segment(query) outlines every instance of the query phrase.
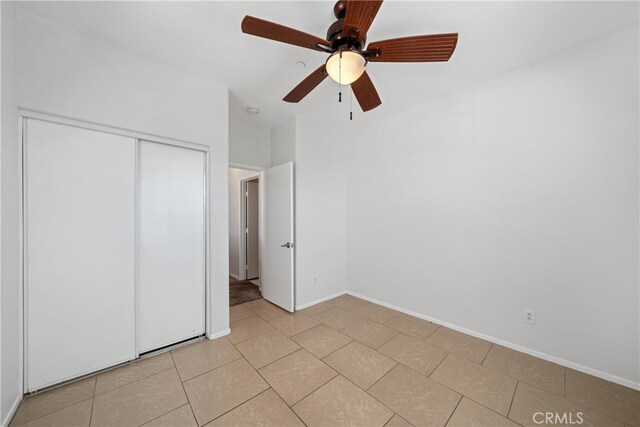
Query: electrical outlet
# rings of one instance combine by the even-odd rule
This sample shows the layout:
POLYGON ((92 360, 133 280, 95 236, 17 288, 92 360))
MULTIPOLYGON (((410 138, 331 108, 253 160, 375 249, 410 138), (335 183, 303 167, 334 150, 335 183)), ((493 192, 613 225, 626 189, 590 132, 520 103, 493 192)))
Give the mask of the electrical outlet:
POLYGON ((535 324, 536 322, 536 312, 533 310, 525 308, 524 311, 524 321, 531 324, 535 324))
POLYGON ((316 285, 317 283, 317 278, 315 275, 313 278, 313 285, 316 285))

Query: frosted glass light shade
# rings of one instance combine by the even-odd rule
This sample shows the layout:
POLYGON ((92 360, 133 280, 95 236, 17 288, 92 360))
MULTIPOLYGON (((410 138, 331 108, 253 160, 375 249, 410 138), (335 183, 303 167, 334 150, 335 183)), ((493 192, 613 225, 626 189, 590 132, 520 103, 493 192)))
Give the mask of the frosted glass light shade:
POLYGON ((344 85, 348 85, 356 81, 365 71, 366 61, 364 57, 358 52, 348 50, 335 52, 327 59, 325 67, 328 74, 333 80, 344 85))

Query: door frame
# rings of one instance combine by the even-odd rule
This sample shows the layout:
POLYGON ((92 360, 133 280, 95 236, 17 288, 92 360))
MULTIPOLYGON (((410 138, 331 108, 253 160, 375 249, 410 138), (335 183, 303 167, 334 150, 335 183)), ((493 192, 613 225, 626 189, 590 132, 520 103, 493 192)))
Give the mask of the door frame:
MULTIPOLYGON (((238 278, 240 281, 247 280, 246 267, 246 235, 245 231, 246 225, 246 215, 244 215, 246 208, 246 197, 245 195, 246 183, 255 179, 260 179, 260 173, 256 171, 255 175, 252 175, 240 180, 240 211, 239 209, 240 219, 239 223, 240 225, 239 259, 239 273, 238 278)), ((261 197, 261 193, 258 188, 258 218, 259 224, 261 219, 260 209, 261 197)), ((260 273, 260 253, 259 251, 258 262, 258 268, 260 273)))
MULTIPOLYGON (((138 240, 139 232, 138 228, 139 184, 139 149, 140 141, 145 141, 201 151, 205 154, 204 181, 204 213, 205 217, 204 228, 204 254, 205 258, 204 287, 204 328, 206 337, 211 335, 210 317, 212 291, 210 257, 211 252, 210 243, 210 203, 209 190, 210 164, 211 150, 209 146, 166 137, 113 127, 32 110, 19 108, 18 112, 19 140, 18 153, 19 157, 18 174, 19 197, 20 201, 19 208, 19 319, 18 327, 19 341, 19 387, 23 393, 28 393, 26 380, 28 372, 27 324, 28 304, 25 291, 28 284, 28 275, 26 262, 28 249, 26 244, 27 224, 26 220, 27 208, 26 204, 28 192, 26 175, 27 169, 26 149, 27 139, 27 118, 57 124, 129 137, 135 139, 135 161, 134 192, 135 196, 134 205, 134 271, 135 313, 136 319, 135 332, 136 336, 135 343, 136 360, 140 357, 138 345, 138 297, 138 255, 139 247, 138 240)), ((87 373, 81 376, 91 375, 95 373, 87 373)))

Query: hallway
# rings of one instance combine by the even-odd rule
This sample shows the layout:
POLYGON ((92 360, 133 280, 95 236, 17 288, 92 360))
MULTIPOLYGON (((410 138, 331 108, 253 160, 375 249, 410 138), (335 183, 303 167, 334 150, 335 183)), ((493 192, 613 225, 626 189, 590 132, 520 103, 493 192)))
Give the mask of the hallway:
POLYGON ((262 298, 259 287, 255 282, 258 280, 250 280, 240 281, 230 276, 229 277, 229 305, 234 306, 262 298))

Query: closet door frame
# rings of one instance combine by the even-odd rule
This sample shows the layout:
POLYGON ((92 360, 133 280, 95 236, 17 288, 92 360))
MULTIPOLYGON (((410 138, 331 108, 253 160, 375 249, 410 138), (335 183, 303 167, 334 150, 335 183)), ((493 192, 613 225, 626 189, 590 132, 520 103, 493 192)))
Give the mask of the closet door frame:
MULTIPOLYGON (((204 328, 206 336, 210 336, 210 297, 211 293, 210 250, 210 204, 209 189, 210 147, 205 145, 93 123, 26 109, 18 109, 19 121, 19 163, 18 178, 20 203, 19 204, 19 254, 20 271, 19 284, 19 320, 18 329, 20 346, 19 350, 20 372, 20 387, 24 393, 28 393, 27 375, 28 365, 28 342, 26 322, 28 311, 28 300, 25 293, 28 282, 28 274, 26 262, 28 248, 26 243, 27 231, 27 207, 26 203, 28 192, 26 176, 27 168, 26 148, 27 140, 27 119, 32 119, 84 129, 134 138, 135 142, 135 157, 134 220, 134 234, 135 256, 134 263, 135 301, 135 314, 136 318, 135 333, 136 337, 135 358, 140 357, 138 342, 138 268, 139 234, 138 212, 139 204, 139 149, 141 141, 149 142, 196 150, 204 153, 204 240, 204 258, 205 264, 204 279, 204 328)), ((90 372, 87 376, 95 374, 90 372)))

